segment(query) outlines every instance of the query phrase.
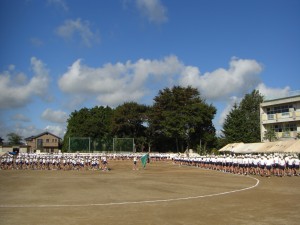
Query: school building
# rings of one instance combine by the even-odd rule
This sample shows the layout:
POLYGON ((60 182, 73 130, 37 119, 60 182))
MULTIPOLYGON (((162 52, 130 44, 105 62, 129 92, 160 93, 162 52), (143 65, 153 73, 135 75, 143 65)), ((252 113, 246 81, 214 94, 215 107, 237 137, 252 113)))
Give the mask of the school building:
POLYGON ((294 91, 296 92, 291 92, 289 97, 273 99, 266 100, 260 104, 260 112, 261 142, 266 142, 269 141, 265 139, 265 132, 270 129, 275 131, 275 133, 279 141, 289 140, 296 139, 300 132, 300 91, 294 91))

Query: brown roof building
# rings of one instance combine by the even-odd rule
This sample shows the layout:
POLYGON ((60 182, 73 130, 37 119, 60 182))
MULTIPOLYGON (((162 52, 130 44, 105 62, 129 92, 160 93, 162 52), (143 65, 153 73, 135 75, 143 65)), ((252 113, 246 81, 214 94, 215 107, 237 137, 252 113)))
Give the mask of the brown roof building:
POLYGON ((29 152, 36 152, 34 151, 39 150, 42 152, 46 152, 50 153, 57 152, 61 149, 61 138, 49 132, 43 132, 43 133, 33 136, 26 138, 25 139, 27 145, 29 150, 29 152))

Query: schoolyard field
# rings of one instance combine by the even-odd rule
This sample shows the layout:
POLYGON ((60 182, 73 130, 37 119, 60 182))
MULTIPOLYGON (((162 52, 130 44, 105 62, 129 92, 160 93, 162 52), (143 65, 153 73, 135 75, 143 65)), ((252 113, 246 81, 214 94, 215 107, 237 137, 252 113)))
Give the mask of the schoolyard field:
POLYGON ((235 175, 192 167, 175 165, 170 161, 150 162, 144 170, 139 164, 139 170, 132 170, 132 161, 109 161, 110 171, 67 171, 51 170, 47 171, 31 170, 0 170, 0 224, 7 225, 69 224, 76 225, 82 224, 87 225, 185 225, 208 224, 262 224, 267 225, 274 224, 282 225, 299 224, 300 218, 300 177, 267 177, 235 175))

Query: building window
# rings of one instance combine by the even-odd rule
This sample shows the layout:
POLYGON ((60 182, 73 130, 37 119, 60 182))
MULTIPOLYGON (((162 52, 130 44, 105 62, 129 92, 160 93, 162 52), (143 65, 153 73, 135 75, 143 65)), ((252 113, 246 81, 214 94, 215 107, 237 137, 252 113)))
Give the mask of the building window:
POLYGON ((46 143, 49 143, 49 139, 46 139, 46 143))
POLYGON ((42 149, 43 147, 43 139, 37 139, 37 147, 38 149, 42 149))
POLYGON ((274 128, 275 132, 282 132, 282 125, 274 125, 274 128))
POLYGON ((282 106, 278 106, 271 108, 267 108, 267 114, 271 114, 282 113, 288 113, 290 110, 290 108, 294 108, 293 105, 280 105, 282 106))
POLYGON ((283 117, 288 117, 289 116, 289 112, 285 112, 281 113, 283 117))
POLYGON ((296 123, 289 123, 285 124, 278 124, 271 126, 271 130, 272 129, 276 132, 283 132, 288 133, 292 131, 297 131, 297 128, 296 123))
POLYGON ((295 123, 289 123, 291 124, 287 124, 285 127, 285 130, 288 131, 297 131, 297 127, 295 123))

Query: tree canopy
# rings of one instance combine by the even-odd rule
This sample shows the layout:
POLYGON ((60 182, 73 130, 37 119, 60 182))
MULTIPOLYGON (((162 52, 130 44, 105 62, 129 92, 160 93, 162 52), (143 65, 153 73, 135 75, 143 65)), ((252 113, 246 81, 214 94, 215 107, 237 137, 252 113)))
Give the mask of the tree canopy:
POLYGON ((69 137, 88 137, 93 140, 97 140, 102 142, 106 142, 112 138, 112 126, 113 110, 109 107, 97 106, 91 109, 83 108, 78 111, 72 112, 67 122, 68 124, 66 133, 64 137, 63 146, 63 150, 66 151, 69 146, 69 137))
POLYGON ((23 144, 22 141, 23 138, 21 138, 23 137, 15 133, 9 133, 8 135, 7 133, 8 143, 11 145, 19 145, 23 144))
POLYGON ((112 132, 114 137, 125 138, 134 138, 136 146, 139 150, 143 149, 145 144, 145 139, 147 127, 145 125, 147 118, 147 113, 150 107, 133 102, 127 102, 115 108, 114 113, 112 127, 112 132))
POLYGON ((147 148, 162 152, 169 151, 183 151, 188 148, 196 149, 201 141, 205 146, 212 147, 215 143, 215 130, 212 121, 216 113, 216 108, 208 104, 201 97, 197 89, 190 87, 185 88, 178 86, 174 86, 173 88, 169 88, 159 91, 158 95, 154 98, 154 103, 151 107, 133 102, 126 102, 113 109, 109 107, 95 107, 91 109, 85 108, 72 112, 68 120, 67 131, 64 138, 64 151, 68 150, 69 141, 69 137, 90 137, 93 141, 98 140, 96 144, 103 143, 103 139, 107 140, 106 147, 108 142, 112 142, 112 138, 134 138, 137 151, 142 151, 147 148))
POLYGON ((206 104, 204 100, 201 98, 197 89, 190 87, 185 88, 179 86, 175 86, 171 89, 167 88, 159 92, 158 96, 154 97, 154 103, 149 119, 150 126, 152 126, 155 134, 166 140, 168 139, 175 143, 176 149, 171 146, 166 146, 177 151, 182 151, 188 148, 196 147, 196 143, 199 143, 201 138, 204 141, 211 143, 211 142, 215 136, 215 129, 212 123, 216 110, 214 106, 206 104))
POLYGON ((250 94, 246 94, 240 103, 241 104, 235 104, 227 116, 224 122, 222 132, 224 136, 222 137, 226 140, 225 143, 242 142, 247 143, 260 142, 260 121, 259 106, 263 101, 263 97, 258 90, 253 90, 250 94))

